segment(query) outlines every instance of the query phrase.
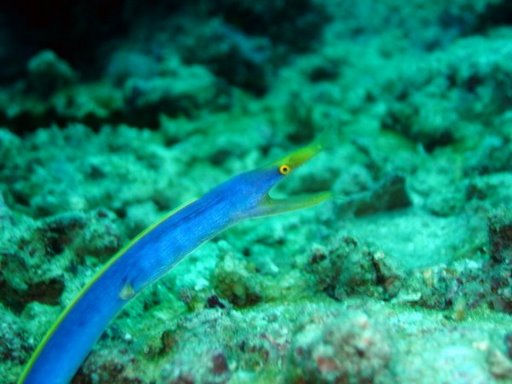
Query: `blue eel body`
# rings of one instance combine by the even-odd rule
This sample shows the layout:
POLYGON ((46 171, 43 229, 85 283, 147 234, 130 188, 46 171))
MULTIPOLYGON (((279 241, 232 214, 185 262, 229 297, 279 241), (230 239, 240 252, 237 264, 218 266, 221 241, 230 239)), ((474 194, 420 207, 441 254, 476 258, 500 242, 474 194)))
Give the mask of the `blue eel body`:
POLYGON ((82 290, 71 304, 66 308, 46 335, 27 364, 18 383, 55 384, 69 383, 82 363, 109 323, 129 300, 147 286, 162 276, 190 252, 220 232, 243 219, 268 215, 315 205, 329 198, 329 192, 281 200, 272 199, 268 194, 269 190, 291 171, 316 154, 321 148, 321 144, 312 144, 272 164, 237 176, 215 188, 199 199, 169 214, 159 222, 149 227, 112 258, 82 290))

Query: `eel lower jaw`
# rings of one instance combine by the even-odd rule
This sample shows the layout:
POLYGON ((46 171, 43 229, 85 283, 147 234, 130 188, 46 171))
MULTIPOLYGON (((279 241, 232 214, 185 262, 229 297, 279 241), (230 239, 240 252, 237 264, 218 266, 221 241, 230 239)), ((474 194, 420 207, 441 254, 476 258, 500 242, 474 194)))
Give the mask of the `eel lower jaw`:
POLYGON ((267 194, 261 204, 262 215, 272 215, 311 207, 319 204, 332 198, 333 194, 329 191, 326 191, 317 193, 304 195, 300 195, 281 199, 275 199, 267 194))

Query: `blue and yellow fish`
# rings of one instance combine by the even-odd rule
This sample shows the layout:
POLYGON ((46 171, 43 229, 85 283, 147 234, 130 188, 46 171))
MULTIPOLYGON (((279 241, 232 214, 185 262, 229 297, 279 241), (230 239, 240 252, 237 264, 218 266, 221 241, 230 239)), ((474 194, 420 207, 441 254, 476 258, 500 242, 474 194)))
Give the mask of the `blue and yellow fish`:
POLYGON ((312 206, 324 201, 330 197, 330 192, 326 192, 280 200, 270 198, 269 190, 286 176, 321 150, 322 144, 316 142, 262 168, 241 174, 223 183, 197 200, 173 211, 158 222, 146 229, 113 257, 81 291, 62 313, 40 343, 22 373, 19 383, 32 384, 64 384, 70 381, 109 323, 130 299, 146 287, 161 277, 189 253, 222 231, 244 219, 274 214, 312 206))

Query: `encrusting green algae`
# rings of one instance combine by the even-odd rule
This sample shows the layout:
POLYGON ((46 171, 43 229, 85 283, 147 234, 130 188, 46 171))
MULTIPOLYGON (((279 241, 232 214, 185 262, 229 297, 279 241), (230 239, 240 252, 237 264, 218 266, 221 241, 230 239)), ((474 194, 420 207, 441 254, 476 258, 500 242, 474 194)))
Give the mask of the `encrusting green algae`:
POLYGON ((109 325, 71 383, 374 383, 379 384, 512 383, 512 8, 505 0, 468 0, 423 2, 320 0, 261 2, 223 0, 186 5, 170 2, 87 3, 49 4, 46 10, 21 4, 0 6, 2 42, 0 80, 0 372, 1 382, 15 383, 40 340, 77 293, 122 246, 165 213, 238 174, 268 164, 324 135, 329 147, 283 182, 274 194, 285 197, 331 190, 334 199, 314 208, 242 223, 203 245, 157 283, 147 288, 109 325))

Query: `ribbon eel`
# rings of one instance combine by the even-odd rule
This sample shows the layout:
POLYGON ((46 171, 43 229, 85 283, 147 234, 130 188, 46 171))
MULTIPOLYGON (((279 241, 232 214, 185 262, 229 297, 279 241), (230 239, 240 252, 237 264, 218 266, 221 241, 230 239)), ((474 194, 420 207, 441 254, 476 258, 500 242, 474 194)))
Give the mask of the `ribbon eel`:
POLYGON ((269 194, 270 189, 296 168, 311 158, 321 150, 322 144, 317 142, 301 149, 269 165, 238 175, 215 188, 197 200, 173 211, 145 230, 115 255, 80 292, 59 317, 40 343, 23 371, 18 383, 35 383, 62 384, 70 382, 80 366, 109 323, 129 300, 147 286, 162 276, 190 252, 222 231, 244 219, 269 215, 312 206, 330 198, 330 191, 283 199, 273 199, 269 194))

